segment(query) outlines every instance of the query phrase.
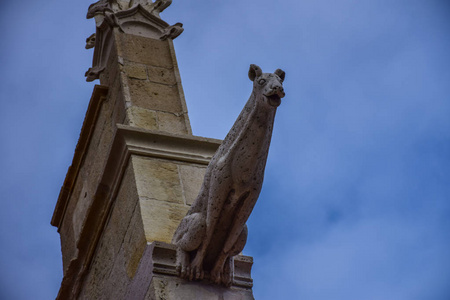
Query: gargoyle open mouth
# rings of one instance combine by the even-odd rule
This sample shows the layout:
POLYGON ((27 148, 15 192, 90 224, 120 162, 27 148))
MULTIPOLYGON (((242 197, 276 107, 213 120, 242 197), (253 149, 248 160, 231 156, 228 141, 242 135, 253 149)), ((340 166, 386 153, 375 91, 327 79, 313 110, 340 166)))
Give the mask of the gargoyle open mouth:
POLYGON ((266 95, 267 99, 268 99, 268 103, 272 106, 277 107, 281 104, 281 97, 276 93, 271 95, 266 95))

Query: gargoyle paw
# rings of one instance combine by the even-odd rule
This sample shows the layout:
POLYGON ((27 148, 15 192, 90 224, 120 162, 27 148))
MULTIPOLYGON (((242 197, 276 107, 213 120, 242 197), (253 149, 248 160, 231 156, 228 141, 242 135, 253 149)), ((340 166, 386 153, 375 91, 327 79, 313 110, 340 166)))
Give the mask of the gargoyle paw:
POLYGON ((179 277, 180 276, 182 278, 186 278, 189 272, 190 267, 189 266, 189 254, 180 248, 177 249, 176 267, 176 271, 179 277))
POLYGON ((202 280, 204 277, 203 264, 201 259, 197 256, 196 256, 192 263, 191 262, 189 273, 189 280, 202 280))

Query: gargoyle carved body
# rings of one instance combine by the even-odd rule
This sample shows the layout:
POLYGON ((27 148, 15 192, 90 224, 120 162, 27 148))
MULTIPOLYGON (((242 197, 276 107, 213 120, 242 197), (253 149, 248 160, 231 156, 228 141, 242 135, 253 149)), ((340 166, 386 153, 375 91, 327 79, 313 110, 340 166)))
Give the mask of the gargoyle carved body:
POLYGON ((261 190, 276 110, 285 94, 282 85, 285 75, 284 71, 278 69, 273 73, 262 73, 262 69, 255 65, 250 65, 249 77, 253 82, 253 91, 247 103, 228 134, 210 162, 199 194, 187 214, 182 220, 173 237, 172 243, 178 246, 177 261, 177 270, 181 277, 191 280, 200 280, 207 277, 214 283, 230 286, 233 278, 233 257, 243 251, 247 238, 247 229, 246 222, 251 213, 258 198, 261 190))

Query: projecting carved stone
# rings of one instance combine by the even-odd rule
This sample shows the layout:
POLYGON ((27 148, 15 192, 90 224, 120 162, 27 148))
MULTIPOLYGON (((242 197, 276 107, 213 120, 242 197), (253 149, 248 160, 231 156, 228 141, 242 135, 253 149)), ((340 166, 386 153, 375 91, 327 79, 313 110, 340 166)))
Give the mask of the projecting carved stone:
POLYGON ((177 23, 173 25, 168 27, 165 29, 163 34, 160 39, 163 40, 165 40, 169 38, 174 39, 180 35, 184 30, 182 27, 184 25, 181 23, 177 23))
POLYGON ((99 78, 100 73, 104 71, 112 46, 112 31, 116 28, 120 31, 130 34, 137 35, 149 38, 165 40, 169 38, 174 39, 183 32, 182 23, 177 23, 171 26, 160 18, 159 14, 171 4, 172 0, 157 0, 153 2, 150 0, 133 0, 129 1, 111 0, 101 0, 89 6, 87 14, 87 19, 95 18, 96 24, 96 31, 95 36, 92 40, 92 35, 87 40, 86 49, 94 48, 93 66, 86 72, 87 81, 92 81, 99 78))
POLYGON ((86 44, 85 48, 88 49, 94 48, 95 47, 95 43, 96 35, 95 33, 93 34, 86 39, 86 44))
POLYGON ((155 14, 158 14, 167 8, 172 2, 172 0, 156 0, 154 3, 150 0, 132 0, 128 1, 124 0, 100 0, 90 5, 88 11, 87 18, 91 18, 95 16, 98 12, 101 13, 108 9, 115 13, 121 11, 126 10, 135 6, 140 5, 146 10, 155 14))
POLYGON ((247 229, 246 222, 252 211, 261 190, 276 110, 285 94, 282 84, 286 73, 278 68, 274 73, 262 73, 262 69, 255 65, 250 65, 249 77, 253 82, 253 91, 247 103, 230 131, 209 164, 200 192, 187 214, 182 220, 173 237, 172 243, 178 246, 177 257, 177 270, 181 277, 192 280, 200 280, 208 277, 214 283, 230 286, 233 278, 233 257, 241 252, 245 245, 247 237, 247 229))

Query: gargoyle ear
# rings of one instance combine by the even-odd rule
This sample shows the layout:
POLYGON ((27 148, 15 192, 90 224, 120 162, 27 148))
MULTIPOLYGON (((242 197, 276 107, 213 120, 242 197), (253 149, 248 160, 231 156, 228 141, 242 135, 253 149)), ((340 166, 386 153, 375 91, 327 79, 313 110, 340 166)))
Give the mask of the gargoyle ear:
POLYGON ((262 71, 260 67, 254 64, 251 64, 250 67, 248 74, 250 80, 253 81, 254 81, 254 79, 262 75, 262 71))
POLYGON ((283 70, 279 69, 278 69, 273 73, 275 74, 281 78, 282 82, 284 81, 285 77, 285 72, 283 70))

